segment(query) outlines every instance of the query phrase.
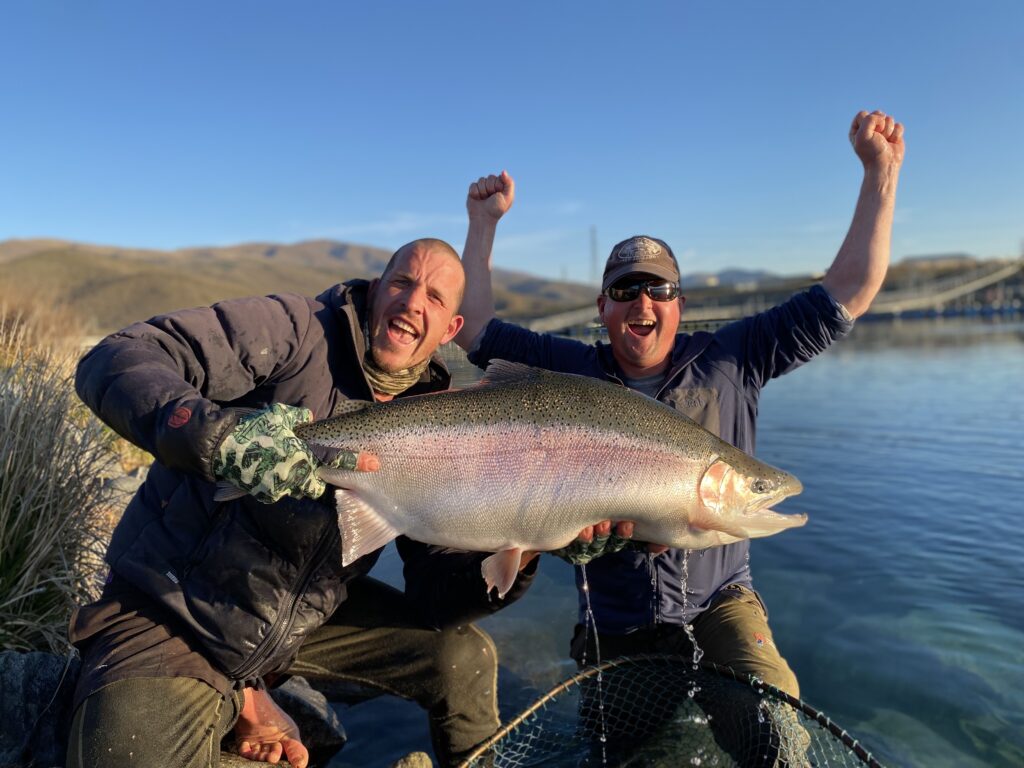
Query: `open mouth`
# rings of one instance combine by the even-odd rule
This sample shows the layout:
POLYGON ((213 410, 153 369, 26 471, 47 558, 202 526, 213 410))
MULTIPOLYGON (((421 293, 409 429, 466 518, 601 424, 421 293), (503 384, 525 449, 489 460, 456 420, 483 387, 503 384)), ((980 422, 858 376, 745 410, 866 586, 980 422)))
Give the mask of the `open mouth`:
POLYGON ((749 515, 766 512, 774 512, 773 507, 787 498, 800 494, 804 488, 797 478, 791 478, 789 482, 783 483, 771 493, 755 495, 747 504, 743 514, 749 515))
POLYGON ((399 318, 394 318, 389 321, 387 326, 389 337, 397 343, 404 345, 412 344, 421 336, 414 326, 399 318))
POLYGON ((655 320, 635 320, 628 323, 629 332, 637 336, 645 337, 654 332, 657 324, 655 320))

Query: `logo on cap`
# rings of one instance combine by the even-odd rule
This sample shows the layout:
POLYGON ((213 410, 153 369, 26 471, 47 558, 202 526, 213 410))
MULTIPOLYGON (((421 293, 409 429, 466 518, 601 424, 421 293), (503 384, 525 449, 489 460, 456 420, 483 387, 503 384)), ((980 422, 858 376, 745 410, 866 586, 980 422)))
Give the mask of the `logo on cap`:
POLYGON ((662 253, 662 248, 657 242, 645 237, 637 237, 624 244, 614 255, 614 260, 623 263, 652 261, 658 259, 662 253))

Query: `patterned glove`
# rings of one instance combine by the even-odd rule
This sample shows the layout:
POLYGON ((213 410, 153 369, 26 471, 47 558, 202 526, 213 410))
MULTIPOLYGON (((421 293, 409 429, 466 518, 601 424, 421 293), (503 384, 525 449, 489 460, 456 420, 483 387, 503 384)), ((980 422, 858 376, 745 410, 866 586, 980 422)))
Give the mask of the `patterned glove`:
POLYGON ((575 540, 565 547, 549 552, 574 565, 585 565, 595 558, 605 554, 617 552, 632 544, 631 539, 621 537, 614 533, 608 535, 596 535, 590 542, 575 540))
MULTIPOLYGON (((213 460, 212 468, 215 478, 227 482, 248 493, 263 503, 273 503, 285 496, 318 498, 326 489, 325 483, 317 476, 316 469, 322 464, 306 444, 293 433, 294 426, 312 421, 312 412, 308 409, 275 403, 268 408, 243 418, 221 443, 213 460)), ((343 450, 328 463, 334 468, 355 469, 359 455, 343 450)))

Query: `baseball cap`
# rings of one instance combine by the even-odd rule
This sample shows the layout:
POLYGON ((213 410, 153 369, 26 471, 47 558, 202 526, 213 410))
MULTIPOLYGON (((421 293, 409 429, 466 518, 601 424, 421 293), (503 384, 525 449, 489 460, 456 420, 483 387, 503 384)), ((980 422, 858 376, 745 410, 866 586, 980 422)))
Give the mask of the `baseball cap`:
POLYGON ((614 283, 626 275, 637 273, 649 274, 678 284, 680 280, 679 268, 671 248, 661 239, 641 235, 631 237, 615 245, 606 263, 602 283, 602 293, 614 283))

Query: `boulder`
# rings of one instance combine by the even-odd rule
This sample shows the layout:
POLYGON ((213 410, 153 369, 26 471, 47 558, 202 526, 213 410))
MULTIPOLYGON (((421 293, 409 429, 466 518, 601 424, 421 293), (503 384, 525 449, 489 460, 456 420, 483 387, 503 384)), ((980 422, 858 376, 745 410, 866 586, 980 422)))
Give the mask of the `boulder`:
POLYGON ((71 702, 79 665, 78 659, 61 657, 50 653, 5 651, 0 654, 0 768, 11 768, 30 765, 36 768, 47 768, 64 765, 66 741, 72 715, 71 702))

